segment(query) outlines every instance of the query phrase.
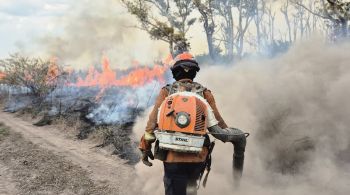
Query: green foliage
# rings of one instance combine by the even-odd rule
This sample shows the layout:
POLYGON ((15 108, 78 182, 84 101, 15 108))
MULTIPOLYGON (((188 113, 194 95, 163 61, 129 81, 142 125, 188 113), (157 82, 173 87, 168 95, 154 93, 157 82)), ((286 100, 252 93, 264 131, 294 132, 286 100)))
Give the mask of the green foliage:
POLYGON ((169 43, 170 52, 173 53, 174 47, 178 44, 184 46, 189 47, 189 43, 187 41, 186 34, 190 28, 195 22, 196 18, 190 16, 193 9, 191 8, 193 7, 192 0, 176 0, 172 1, 160 0, 122 0, 128 11, 138 19, 140 23, 140 28, 148 33, 152 39, 157 40, 161 40, 169 43), (153 13, 156 9, 157 13, 153 13))
POLYGON ((152 26, 149 31, 149 33, 152 39, 170 40, 168 41, 170 41, 174 35, 174 28, 170 27, 165 23, 157 21, 155 26, 152 26))
POLYGON ((345 21, 349 21, 350 19, 350 2, 343 2, 339 0, 327 0, 328 2, 328 3, 325 7, 325 11, 327 16, 330 17, 331 20, 334 20, 340 22, 345 21))

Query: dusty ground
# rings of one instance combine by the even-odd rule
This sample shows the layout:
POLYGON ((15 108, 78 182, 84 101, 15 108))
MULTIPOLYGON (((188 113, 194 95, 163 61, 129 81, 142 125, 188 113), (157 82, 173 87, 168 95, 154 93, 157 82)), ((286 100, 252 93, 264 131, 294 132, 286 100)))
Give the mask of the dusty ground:
POLYGON ((129 194, 130 184, 134 176, 134 169, 130 166, 126 165, 124 161, 116 157, 111 155, 103 149, 94 148, 94 144, 88 141, 84 141, 69 139, 57 129, 50 127, 36 127, 29 123, 6 113, 0 113, 0 131, 0 194, 105 194, 129 194))

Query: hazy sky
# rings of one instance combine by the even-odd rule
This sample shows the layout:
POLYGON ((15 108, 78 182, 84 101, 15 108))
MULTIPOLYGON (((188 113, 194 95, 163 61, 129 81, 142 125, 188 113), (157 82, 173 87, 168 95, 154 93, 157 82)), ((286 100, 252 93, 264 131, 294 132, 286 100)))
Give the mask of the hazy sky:
POLYGON ((8 55, 8 53, 16 51, 24 45, 26 45, 36 37, 42 36, 46 34, 55 33, 56 29, 52 21, 53 19, 61 17, 71 5, 73 1, 63 0, 0 0, 0 43, 0 57, 4 57, 8 55))
MULTIPOLYGON (((136 24, 136 19, 127 12, 118 2, 118 0, 104 0, 100 1, 86 0, 71 1, 67 0, 0 0, 0 58, 7 57, 9 53, 23 50, 33 52, 54 48, 71 54, 69 61, 76 57, 76 61, 69 62, 76 64, 78 60, 84 64, 91 62, 94 57, 91 53, 98 53, 94 51, 84 52, 79 49, 86 49, 104 50, 99 52, 103 52, 114 55, 118 64, 123 64, 131 59, 137 59, 141 61, 149 61, 155 57, 163 56, 165 54, 158 54, 167 51, 167 46, 164 42, 158 41, 151 41, 147 34, 135 29, 125 29, 125 26, 131 26, 136 24), (40 40, 45 37, 45 41, 51 43, 50 47, 46 47, 46 49, 38 48, 38 45, 42 46, 40 40), (96 47, 96 42, 89 40, 90 37, 102 40, 98 43, 101 47, 91 48, 92 45, 96 47), (83 39, 78 43, 77 39, 85 36, 73 36, 73 34, 84 34, 88 38, 83 39), (104 24, 97 20, 93 24, 89 21, 95 18, 103 20, 104 24), (121 36, 113 39, 113 33, 121 36), (59 37, 60 45, 54 37, 59 37), (74 52, 82 53, 78 57, 74 52), (90 45, 85 44, 89 41, 90 45), (70 48, 65 47, 67 44, 70 48)), ((188 34, 191 44, 191 50, 195 55, 206 52, 207 45, 205 34, 203 31, 202 24, 197 23, 195 27, 190 30, 188 34)), ((277 15, 276 19, 276 24, 283 29, 284 23, 283 17, 277 15)), ((275 3, 277 14, 279 13, 279 5, 284 0, 280 0, 275 3)), ((66 54, 64 59, 69 59, 66 54)), ((253 29, 250 33, 255 33, 253 29)), ((276 34, 277 37, 281 29, 276 34)))
POLYGON ((143 62, 152 64, 153 60, 158 56, 164 56, 156 53, 163 50, 158 48, 159 42, 151 41, 149 37, 145 32, 129 27, 135 25, 135 18, 128 14, 125 8, 121 6, 117 0, 105 0, 101 1, 85 0, 74 1, 64 0, 0 0, 0 58, 5 58, 10 53, 20 51, 32 56, 43 55, 52 55, 60 57, 67 64, 73 65, 77 67, 86 67, 100 62, 102 55, 105 54, 109 56, 114 64, 119 67, 127 67, 132 60, 139 60, 143 62))

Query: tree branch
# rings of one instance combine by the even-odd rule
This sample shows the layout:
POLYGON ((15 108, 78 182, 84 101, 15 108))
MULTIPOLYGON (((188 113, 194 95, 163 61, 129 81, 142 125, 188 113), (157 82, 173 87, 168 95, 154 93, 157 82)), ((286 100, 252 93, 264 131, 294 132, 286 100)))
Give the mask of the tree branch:
POLYGON ((295 4, 303 8, 312 14, 322 18, 324 19, 328 19, 332 20, 332 18, 325 16, 315 12, 308 8, 304 5, 298 2, 295 2, 295 4))

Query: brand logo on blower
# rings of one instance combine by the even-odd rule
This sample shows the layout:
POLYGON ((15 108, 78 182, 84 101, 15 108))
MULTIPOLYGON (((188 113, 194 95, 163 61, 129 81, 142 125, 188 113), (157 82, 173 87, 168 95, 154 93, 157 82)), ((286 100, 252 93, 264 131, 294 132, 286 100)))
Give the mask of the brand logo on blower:
POLYGON ((175 141, 188 142, 188 139, 184 138, 177 137, 176 136, 175 141))

